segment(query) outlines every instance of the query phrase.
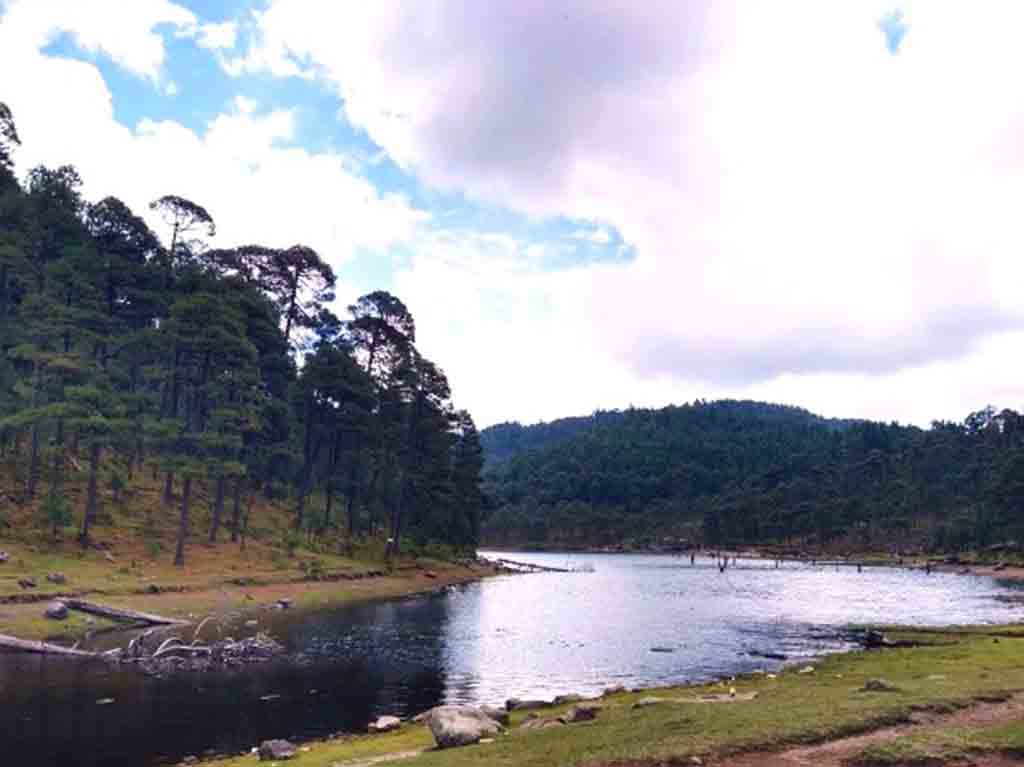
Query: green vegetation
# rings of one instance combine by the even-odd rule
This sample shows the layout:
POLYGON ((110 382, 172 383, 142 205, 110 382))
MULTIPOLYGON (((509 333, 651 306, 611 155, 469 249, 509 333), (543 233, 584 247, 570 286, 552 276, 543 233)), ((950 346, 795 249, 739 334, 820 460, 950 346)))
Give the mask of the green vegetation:
POLYGON ((969 763, 974 758, 987 753, 1002 753, 1024 758, 1024 722, 1018 721, 1007 724, 975 728, 951 728, 917 733, 867 747, 857 757, 854 763, 868 767, 887 767, 942 764, 955 761, 969 763))
POLYGON ((403 553, 472 551, 478 539, 482 454, 471 415, 454 408, 446 375, 417 350, 414 319, 402 301, 382 290, 360 297, 341 318, 331 312, 336 278, 328 262, 308 246, 212 248, 216 227, 212 213, 191 200, 168 194, 151 203, 150 220, 164 225, 166 243, 120 200, 110 197, 92 203, 82 197, 82 181, 74 167, 33 168, 20 184, 12 165, 19 138, 10 109, 0 103, 0 534, 7 541, 56 546, 74 535, 84 550, 117 538, 120 547, 134 550, 121 534, 128 531, 143 541, 146 559, 172 557, 183 568, 197 537, 215 545, 227 535, 237 548, 272 535, 287 558, 301 548, 350 557, 363 550, 394 558, 403 553), (283 508, 290 510, 289 533, 278 525, 283 508))
MULTIPOLYGON (((790 745, 821 742, 908 721, 915 712, 954 712, 980 698, 1000 698, 1007 690, 1024 688, 1024 671, 1019 662, 1018 640, 995 641, 982 630, 970 630, 948 635, 924 634, 918 638, 937 644, 900 650, 862 652, 830 657, 815 665, 815 673, 803 674, 794 669, 773 678, 756 674, 725 683, 611 695, 603 701, 604 709, 594 723, 542 730, 518 730, 526 714, 514 713, 510 731, 493 743, 443 751, 430 751, 392 763, 418 767, 457 767, 481 764, 526 767, 547 767, 641 759, 673 759, 682 764, 690 756, 777 749, 790 745), (867 678, 884 677, 899 688, 896 692, 869 693, 861 690, 867 678), (700 703, 701 694, 726 692, 730 686, 737 688, 736 702, 700 703), (665 699, 664 703, 640 709, 631 707, 638 699, 653 695, 665 699), (751 692, 758 693, 752 701, 739 699, 751 692)), ((299 767, 354 764, 372 757, 418 750, 431 745, 426 727, 410 725, 394 735, 357 737, 312 745, 292 763, 299 767)), ((223 767, 244 767, 257 764, 255 757, 247 756, 215 762, 223 767)))
POLYGON ((1024 495, 1024 415, 988 409, 970 415, 962 424, 938 422, 928 429, 860 421, 828 420, 796 408, 743 401, 722 401, 663 408, 606 412, 529 427, 509 423, 487 429, 481 435, 486 457, 485 490, 490 502, 482 528, 487 544, 569 547, 660 544, 681 539, 711 545, 774 544, 848 551, 960 551, 997 546, 1002 556, 1017 549, 1013 541, 1024 541, 1024 520, 1018 512, 1024 495))

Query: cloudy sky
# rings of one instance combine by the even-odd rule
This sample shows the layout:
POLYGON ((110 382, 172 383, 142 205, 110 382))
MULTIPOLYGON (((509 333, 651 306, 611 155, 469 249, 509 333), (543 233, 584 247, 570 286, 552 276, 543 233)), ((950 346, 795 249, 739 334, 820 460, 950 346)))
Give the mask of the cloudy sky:
POLYGON ((788 402, 824 413, 926 423, 936 418, 957 419, 986 404, 1024 407, 1024 44, 1024 4, 1017 2, 786 0, 777 3, 686 0, 434 0, 361 3, 290 0, 0 0, 0 99, 12 108, 24 143, 16 158, 22 173, 38 163, 78 165, 90 199, 118 195, 141 214, 149 200, 170 192, 205 204, 218 222, 217 244, 311 245, 333 264, 340 277, 339 303, 379 287, 400 295, 416 316, 421 349, 449 373, 458 405, 470 408, 482 425, 508 419, 532 421, 611 408, 732 396, 788 402))

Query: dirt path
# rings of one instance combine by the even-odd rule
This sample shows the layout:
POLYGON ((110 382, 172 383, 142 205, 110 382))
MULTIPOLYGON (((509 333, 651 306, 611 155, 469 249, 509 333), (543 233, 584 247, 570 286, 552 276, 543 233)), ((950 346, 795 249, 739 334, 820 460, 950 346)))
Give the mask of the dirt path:
MULTIPOLYGON (((1024 719, 1024 693, 1018 693, 1006 701, 989 703, 983 702, 947 715, 939 715, 926 713, 915 715, 911 723, 811 746, 803 746, 776 752, 753 752, 711 761, 717 767, 843 767, 867 746, 892 740, 902 736, 936 729, 981 727, 1002 724, 1024 719)), ((1022 764, 999 754, 980 758, 971 764, 993 767, 1022 764)))

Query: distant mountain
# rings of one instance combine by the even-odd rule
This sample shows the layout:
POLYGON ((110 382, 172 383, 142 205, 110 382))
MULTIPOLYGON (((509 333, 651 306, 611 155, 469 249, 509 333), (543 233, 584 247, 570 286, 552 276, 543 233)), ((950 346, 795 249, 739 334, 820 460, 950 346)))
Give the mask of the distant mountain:
POLYGON ((945 547, 986 545, 1024 532, 1024 521, 1018 511, 1024 507, 1024 427, 1014 411, 980 411, 961 424, 939 423, 930 430, 861 420, 823 418, 801 408, 759 402, 727 400, 661 408, 608 411, 529 426, 509 422, 488 428, 480 434, 486 462, 485 489, 489 502, 483 525, 484 540, 493 545, 593 546, 650 545, 667 538, 685 538, 713 545, 770 542, 882 548, 893 545, 945 547))
MULTIPOLYGON (((628 428, 629 421, 646 418, 646 414, 679 410, 689 406, 670 406, 659 411, 640 409, 597 411, 589 416, 571 417, 525 426, 517 422, 504 422, 484 429, 480 435, 486 463, 491 468, 524 452, 551 447, 595 428, 628 428)), ((797 407, 752 401, 720 401, 711 404, 717 409, 727 409, 766 419, 781 419, 822 426, 831 429, 840 429, 855 424, 856 420, 824 418, 797 407)), ((706 403, 698 402, 694 405, 706 407, 706 403)))

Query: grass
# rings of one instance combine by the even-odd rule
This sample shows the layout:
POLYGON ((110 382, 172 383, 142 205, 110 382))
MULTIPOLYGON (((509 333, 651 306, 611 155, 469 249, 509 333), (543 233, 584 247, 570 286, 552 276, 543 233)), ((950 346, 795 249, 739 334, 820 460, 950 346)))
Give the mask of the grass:
POLYGON ((950 728, 913 734, 899 739, 866 747, 856 758, 856 764, 866 767, 895 767, 899 765, 938 765, 956 761, 969 761, 974 757, 990 753, 1002 753, 1024 758, 1024 722, 1013 723, 977 728, 950 728))
MULTIPOLYGON (((907 721, 914 710, 954 710, 978 698, 1003 695, 1009 690, 1024 689, 1024 667, 1019 640, 1002 639, 998 642, 983 630, 963 631, 945 636, 922 634, 919 638, 932 644, 908 649, 853 653, 829 657, 816 665, 814 674, 784 673, 773 679, 765 675, 749 675, 727 683, 618 694, 604 700, 605 708, 594 723, 531 731, 516 729, 525 715, 514 713, 511 730, 493 743, 444 751, 429 751, 397 763, 409 767, 466 767, 483 764, 499 767, 553 767, 617 761, 671 759, 683 761, 689 757, 782 747, 788 745, 825 741, 907 721), (694 702, 700 694, 723 691, 733 685, 739 694, 757 692, 754 700, 711 704, 694 702), (899 688, 896 692, 867 693, 860 690, 866 679, 883 676, 899 688), (651 694, 670 700, 666 704, 633 710, 632 702, 651 694)), ((397 735, 357 737, 312 745, 291 764, 301 767, 354 764, 369 757, 427 747, 431 742, 426 727, 408 724, 397 735)), ((218 767, 254 767, 255 757, 245 756, 215 762, 218 767)), ((1020 728, 1005 735, 1007 739, 1021 736, 1020 728)))
MULTIPOLYGON (((385 562, 381 541, 347 542, 336 533, 327 538, 332 544, 302 541, 300 546, 291 532, 292 504, 258 498, 251 512, 250 532, 243 548, 223 529, 216 544, 206 543, 210 515, 208 489, 200 482, 193 506, 191 532, 183 569, 172 565, 178 508, 161 502, 161 484, 148 474, 136 476, 134 488, 121 504, 104 497, 102 522, 93 529, 94 546, 84 549, 75 541, 76 529, 67 528, 56 542, 38 524, 38 503, 4 507, 1 547, 11 558, 0 566, 0 632, 28 639, 70 640, 110 625, 100 619, 90 624, 81 616, 57 623, 42 616, 46 602, 58 596, 81 596, 108 604, 177 617, 200 617, 216 611, 241 609, 287 597, 298 607, 318 608, 371 599, 404 595, 481 577, 488 573, 479 567, 421 557, 385 562), (61 572, 67 581, 59 585, 47 581, 47 574, 61 572), (23 589, 17 581, 30 578, 37 588, 23 589)), ((65 483, 74 508, 81 507, 81 477, 70 476, 65 483)), ((315 509, 319 499, 313 498, 309 506, 315 509)))

